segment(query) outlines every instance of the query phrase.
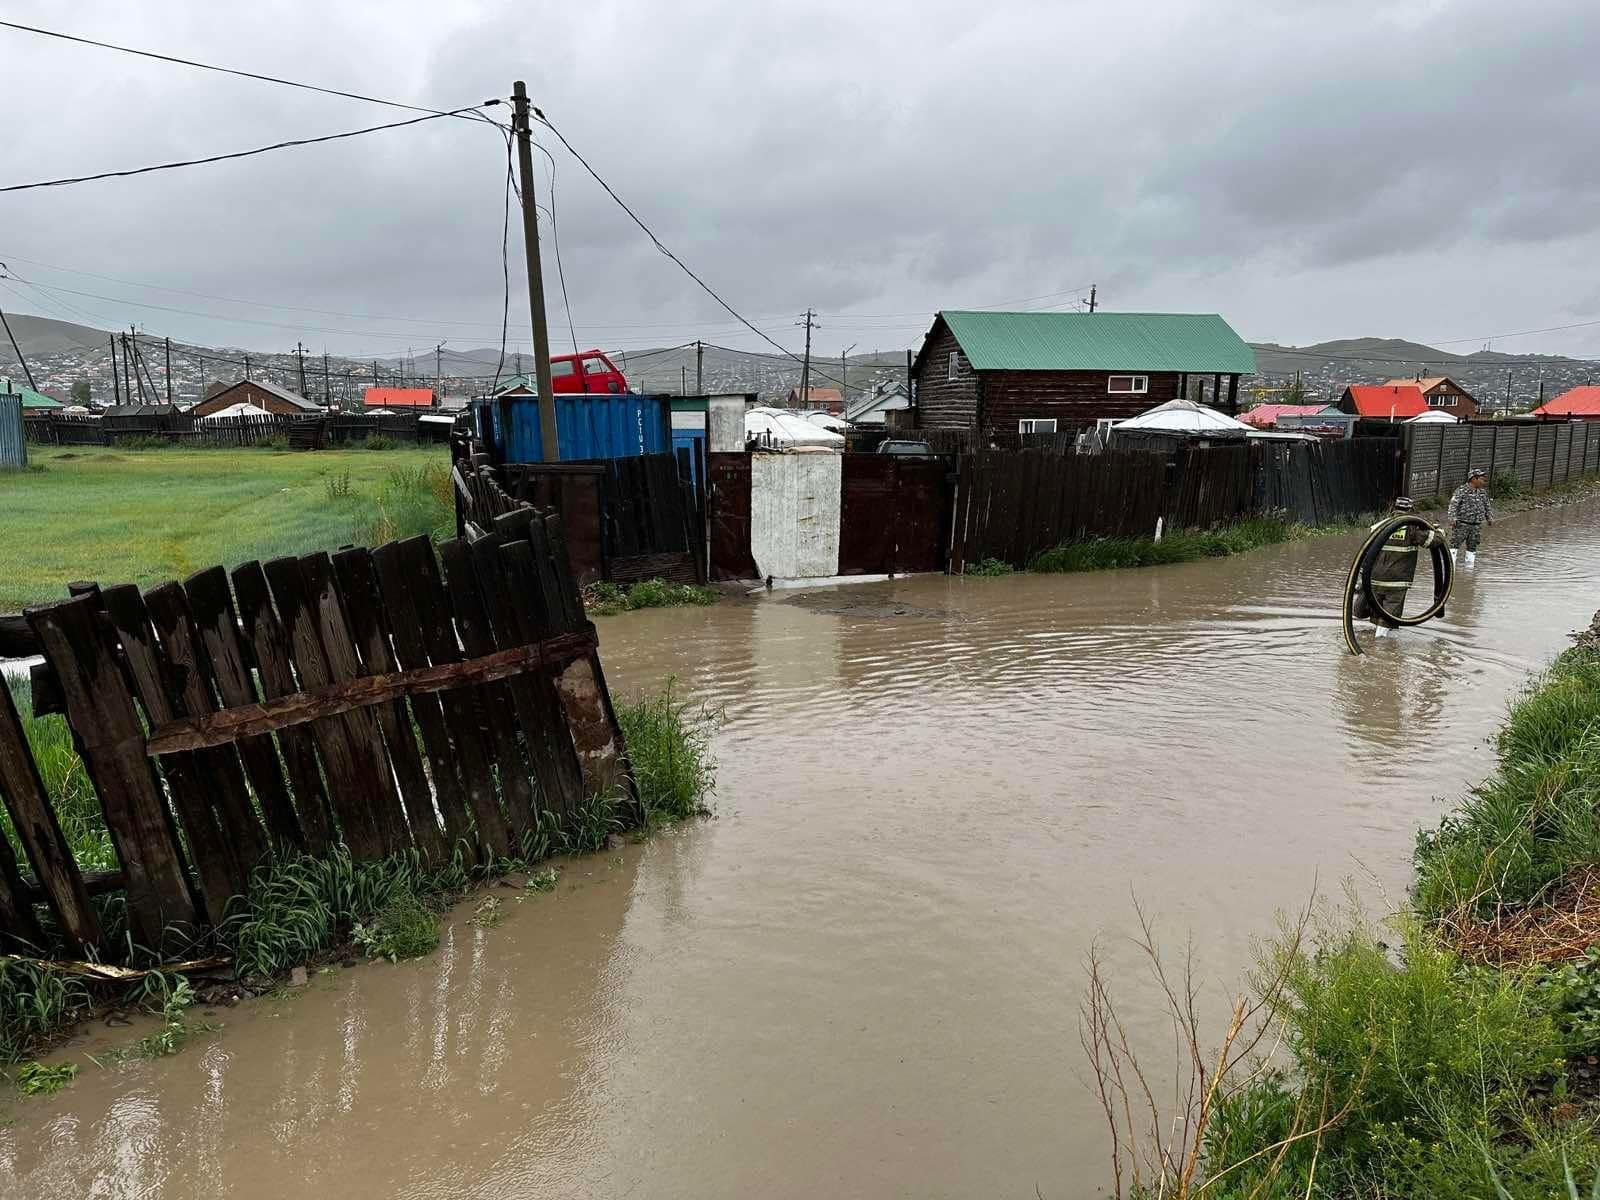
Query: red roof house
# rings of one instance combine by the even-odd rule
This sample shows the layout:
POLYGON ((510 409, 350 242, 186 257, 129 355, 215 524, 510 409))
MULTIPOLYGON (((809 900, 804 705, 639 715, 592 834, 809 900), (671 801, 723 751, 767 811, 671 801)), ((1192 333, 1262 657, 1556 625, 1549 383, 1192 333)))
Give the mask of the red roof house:
POLYGON ((1275 429, 1279 418, 1285 416, 1309 416, 1323 411, 1328 405, 1322 404, 1261 404, 1241 414, 1237 419, 1246 424, 1265 430, 1275 429))
POLYGON ((364 396, 364 406, 369 409, 376 408, 396 409, 401 408, 435 408, 434 390, 430 388, 375 387, 366 388, 364 396))
POLYGON ((1412 383, 1397 385, 1354 385, 1347 387, 1337 406, 1343 412, 1371 419, 1402 419, 1418 416, 1428 411, 1428 404, 1421 389, 1412 383))
POLYGON ((1563 393, 1545 404, 1533 410, 1533 415, 1542 418, 1568 418, 1600 420, 1600 386, 1580 386, 1563 393))

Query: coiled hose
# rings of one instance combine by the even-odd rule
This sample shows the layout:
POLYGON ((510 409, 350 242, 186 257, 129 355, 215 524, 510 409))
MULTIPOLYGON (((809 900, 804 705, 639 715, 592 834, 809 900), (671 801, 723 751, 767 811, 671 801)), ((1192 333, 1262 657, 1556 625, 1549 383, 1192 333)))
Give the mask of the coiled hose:
POLYGON ((1442 615, 1452 589, 1454 576, 1453 563, 1442 531, 1422 517, 1407 515, 1391 518, 1375 527, 1353 560, 1344 590, 1342 618, 1346 645, 1352 654, 1359 655, 1363 653, 1355 637, 1354 603, 1359 586, 1369 613, 1382 614, 1384 624, 1392 626, 1417 626, 1442 615), (1439 535, 1431 544, 1434 579, 1434 594, 1432 603, 1426 610, 1413 616, 1393 617, 1379 606, 1370 573, 1389 538, 1397 531, 1409 526, 1415 526, 1439 535))

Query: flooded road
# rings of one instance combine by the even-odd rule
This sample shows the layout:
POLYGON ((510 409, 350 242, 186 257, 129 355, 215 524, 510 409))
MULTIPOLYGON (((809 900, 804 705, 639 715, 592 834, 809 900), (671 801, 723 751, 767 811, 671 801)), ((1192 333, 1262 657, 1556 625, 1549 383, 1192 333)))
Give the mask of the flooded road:
POLYGON ((471 928, 459 913, 436 957, 320 975, 296 998, 223 1012, 226 1029, 167 1060, 84 1074, 59 1097, 15 1102, 0 1133, 0 1197, 878 1197, 1094 1197, 1108 1179, 1105 1128, 1085 1084, 1076 1023, 1086 949, 1101 937, 1134 1023, 1155 1028, 1128 944, 1135 895, 1176 946, 1192 930, 1211 994, 1232 990, 1276 912, 1354 877, 1375 905, 1404 891, 1414 833, 1491 766, 1490 738, 1514 689, 1600 605, 1600 503, 1502 520, 1443 620, 1352 659, 1342 649, 1336 601, 1355 539, 1326 537, 1223 561, 1100 575, 957 580, 930 577, 609 618, 600 624, 612 690, 628 694, 676 674, 683 695, 722 707, 718 818, 567 867, 557 893, 513 904, 498 929, 471 928))

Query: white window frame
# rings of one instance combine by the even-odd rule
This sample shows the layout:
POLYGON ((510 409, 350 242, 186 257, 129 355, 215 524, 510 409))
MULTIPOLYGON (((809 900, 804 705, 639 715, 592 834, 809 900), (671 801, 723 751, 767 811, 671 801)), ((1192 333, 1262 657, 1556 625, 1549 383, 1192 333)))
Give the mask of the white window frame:
POLYGON ((954 381, 958 379, 966 372, 966 361, 959 350, 950 352, 948 360, 948 368, 947 381, 954 381))
POLYGON ((1443 408, 1456 407, 1458 396, 1454 394, 1442 394, 1438 395, 1431 395, 1426 398, 1429 406, 1443 408))
POLYGON ((1054 418, 1024 418, 1018 420, 1018 435, 1029 433, 1058 433, 1058 420, 1054 418))
POLYGON ((1121 374, 1115 374, 1107 376, 1107 394, 1116 395, 1124 395, 1147 394, 1149 389, 1149 375, 1121 374), (1119 380, 1130 381, 1130 386, 1119 388, 1112 385, 1119 380))

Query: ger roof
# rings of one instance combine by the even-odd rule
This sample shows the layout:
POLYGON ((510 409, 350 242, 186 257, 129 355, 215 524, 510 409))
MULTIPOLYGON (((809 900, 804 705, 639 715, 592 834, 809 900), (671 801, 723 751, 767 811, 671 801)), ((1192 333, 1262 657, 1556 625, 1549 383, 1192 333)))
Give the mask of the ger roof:
POLYGON ((1568 390, 1545 404, 1533 410, 1535 416, 1571 416, 1600 417, 1600 386, 1585 385, 1568 390))
POLYGON ((948 311, 938 314, 950 328, 973 370, 1022 370, 1165 371, 1237 374, 1255 373, 1255 353, 1218 314, 948 311))

